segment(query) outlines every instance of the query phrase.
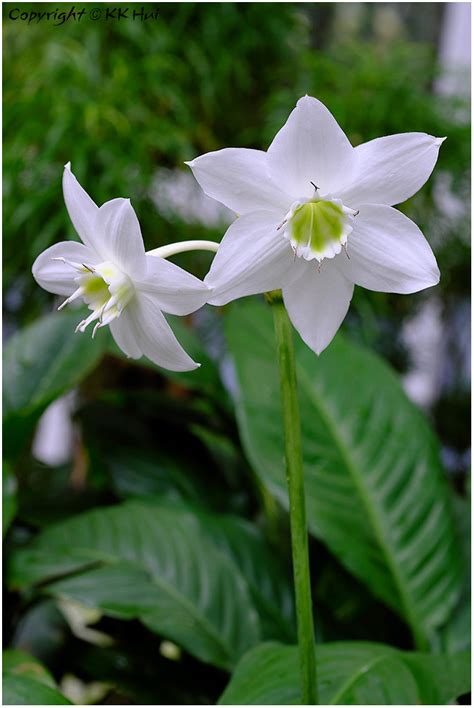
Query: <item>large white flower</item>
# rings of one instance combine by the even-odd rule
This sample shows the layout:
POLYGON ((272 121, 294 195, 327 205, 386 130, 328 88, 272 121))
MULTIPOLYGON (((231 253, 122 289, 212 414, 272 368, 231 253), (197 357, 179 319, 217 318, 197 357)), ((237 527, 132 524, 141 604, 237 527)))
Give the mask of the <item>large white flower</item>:
POLYGON ((72 301, 81 298, 89 307, 91 314, 78 324, 76 331, 84 332, 88 325, 95 322, 93 333, 99 328, 108 325, 117 344, 129 357, 138 358, 143 355, 162 367, 177 371, 193 370, 198 366, 182 348, 162 313, 186 315, 201 307, 207 300, 210 291, 201 281, 177 266, 159 257, 146 254, 138 220, 129 200, 120 198, 108 201, 99 208, 80 185, 72 173, 69 162, 65 167, 63 177, 63 189, 66 206, 73 225, 83 243, 69 241, 56 244, 39 255, 33 266, 33 274, 39 285, 49 292, 67 296, 60 309, 72 301))
POLYGON ((302 97, 266 152, 252 149, 231 148, 205 154, 188 163, 204 191, 240 215, 227 231, 205 281, 213 290, 209 303, 219 306, 239 297, 281 288, 289 316, 305 342, 318 354, 330 343, 347 312, 355 284, 381 292, 412 293, 434 285, 439 282, 439 271, 431 249, 418 227, 392 205, 403 202, 421 188, 432 172, 443 140, 423 133, 408 133, 379 138, 354 148, 327 108, 314 97, 302 97))

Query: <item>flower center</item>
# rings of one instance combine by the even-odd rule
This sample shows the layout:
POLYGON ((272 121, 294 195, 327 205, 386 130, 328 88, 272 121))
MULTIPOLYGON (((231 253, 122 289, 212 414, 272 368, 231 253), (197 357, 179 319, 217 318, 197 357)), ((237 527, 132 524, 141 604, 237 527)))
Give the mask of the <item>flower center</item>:
POLYGON ((294 202, 279 228, 284 227, 283 235, 290 241, 296 256, 309 260, 316 259, 319 263, 325 258, 334 258, 346 245, 348 236, 352 230, 351 224, 354 216, 358 213, 347 207, 338 199, 320 197, 316 189, 315 194, 311 199, 294 202))
POLYGON ((58 309, 61 309, 77 298, 82 298, 92 312, 89 316, 78 324, 76 331, 84 332, 89 324, 97 320, 92 336, 94 336, 98 328, 105 326, 118 317, 134 295, 134 289, 131 279, 110 262, 104 262, 94 266, 70 261, 59 259, 71 266, 78 273, 74 279, 79 286, 72 295, 63 302, 58 309))

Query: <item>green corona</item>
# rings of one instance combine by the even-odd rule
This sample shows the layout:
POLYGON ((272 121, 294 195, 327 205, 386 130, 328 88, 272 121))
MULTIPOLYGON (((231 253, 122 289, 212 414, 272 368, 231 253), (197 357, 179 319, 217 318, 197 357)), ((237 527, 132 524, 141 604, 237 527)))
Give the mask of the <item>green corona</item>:
POLYGON ((290 240, 296 256, 301 256, 307 260, 317 259, 320 263, 324 258, 332 258, 337 255, 346 244, 348 236, 352 230, 351 221, 354 213, 337 200, 329 200, 321 199, 317 196, 305 202, 298 202, 293 206, 284 222, 285 228, 284 234, 290 240))

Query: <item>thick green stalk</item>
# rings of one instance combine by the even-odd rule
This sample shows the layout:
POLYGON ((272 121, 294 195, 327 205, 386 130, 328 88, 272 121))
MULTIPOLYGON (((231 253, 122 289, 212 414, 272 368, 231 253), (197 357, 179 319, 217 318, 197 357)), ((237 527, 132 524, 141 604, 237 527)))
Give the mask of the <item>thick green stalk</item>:
POLYGON ((272 306, 278 350, 284 434, 287 481, 289 493, 292 554, 297 617, 301 680, 302 705, 317 705, 316 667, 312 605, 309 564, 308 540, 301 441, 300 417, 297 390, 295 362, 291 324, 279 293, 271 293, 268 298, 272 306))

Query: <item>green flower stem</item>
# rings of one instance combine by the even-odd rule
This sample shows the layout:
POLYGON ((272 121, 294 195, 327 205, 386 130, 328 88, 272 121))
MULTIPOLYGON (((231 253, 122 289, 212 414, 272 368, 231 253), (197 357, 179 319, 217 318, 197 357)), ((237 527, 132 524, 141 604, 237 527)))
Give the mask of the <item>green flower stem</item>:
POLYGON ((317 705, 316 665, 309 561, 304 482, 301 441, 300 418, 297 389, 295 362, 291 325, 281 295, 278 291, 267 296, 272 306, 278 350, 283 418, 287 481, 289 494, 292 553, 297 616, 301 679, 302 705, 317 705))

